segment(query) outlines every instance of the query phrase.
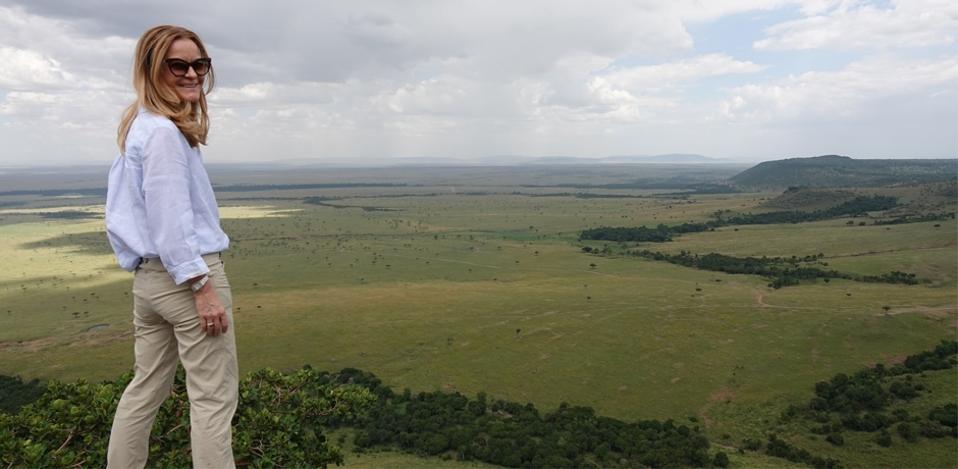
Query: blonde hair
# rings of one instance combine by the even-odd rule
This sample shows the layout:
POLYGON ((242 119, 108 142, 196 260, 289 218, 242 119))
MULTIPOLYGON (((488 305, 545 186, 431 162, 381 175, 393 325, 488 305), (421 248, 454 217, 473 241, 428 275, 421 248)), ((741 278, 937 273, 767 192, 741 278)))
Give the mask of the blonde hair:
POLYGON ((179 39, 189 39, 195 43, 203 57, 208 57, 206 49, 198 35, 188 29, 176 26, 163 25, 151 28, 142 35, 137 43, 133 71, 133 85, 138 99, 124 111, 118 130, 118 143, 121 153, 125 152, 126 138, 133 121, 141 107, 153 113, 168 117, 179 129, 191 146, 205 145, 209 127, 206 96, 213 88, 214 78, 212 67, 205 78, 199 101, 195 103, 182 100, 161 78, 165 66, 165 58, 173 42, 179 39))

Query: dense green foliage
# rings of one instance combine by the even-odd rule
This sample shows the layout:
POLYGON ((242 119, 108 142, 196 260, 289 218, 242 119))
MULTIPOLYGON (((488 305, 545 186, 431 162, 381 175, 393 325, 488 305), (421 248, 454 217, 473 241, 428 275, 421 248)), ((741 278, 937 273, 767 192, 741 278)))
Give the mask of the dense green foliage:
POLYGON ((918 281, 915 274, 898 271, 892 271, 890 272, 877 275, 849 276, 853 280, 877 283, 885 283, 916 285, 918 281))
POLYGON ((754 214, 749 213, 728 216, 726 212, 719 211, 713 214, 713 220, 697 223, 692 222, 669 226, 662 223, 653 228, 644 226, 636 227, 601 227, 583 230, 578 239, 623 242, 664 242, 671 241, 674 235, 714 230, 716 228, 732 225, 749 225, 810 222, 846 216, 858 216, 869 212, 886 210, 897 206, 897 198, 886 196, 860 196, 827 209, 811 211, 777 211, 754 214))
POLYGON ((421 455, 450 454, 459 460, 477 460, 509 467, 565 467, 706 466, 727 464, 727 457, 720 453, 712 458, 708 453, 709 442, 699 428, 652 420, 629 423, 612 418, 597 416, 592 408, 562 404, 556 411, 542 415, 533 405, 489 399, 481 393, 474 399, 455 393, 431 392, 395 394, 378 384, 378 380, 367 380, 373 392, 380 396, 378 403, 360 423, 356 443, 359 448, 368 448, 382 445, 393 446, 421 455))
POLYGON ((955 213, 942 212, 938 213, 934 213, 915 215, 908 215, 882 220, 877 220, 872 224, 877 225, 894 225, 910 223, 916 223, 932 221, 941 221, 955 218, 956 214, 955 213))
POLYGON ((638 250, 628 252, 636 256, 704 270, 717 271, 733 274, 743 274, 760 275, 770 279, 769 287, 776 288, 798 284, 803 280, 819 278, 827 279, 836 278, 868 282, 912 284, 919 283, 914 274, 897 271, 875 276, 855 275, 800 264, 818 261, 822 255, 783 258, 779 257, 737 257, 714 253, 699 255, 684 251, 674 255, 646 250, 638 250))
POLYGON ((779 211, 751 214, 736 215, 728 218, 722 218, 720 213, 716 214, 716 221, 722 225, 744 225, 811 222, 846 216, 860 216, 870 212, 881 211, 896 207, 898 203, 895 197, 875 195, 876 196, 860 196, 829 208, 812 211, 779 211))
MULTIPOLYGON (((333 422, 349 422, 369 407, 375 397, 365 388, 352 384, 335 382, 326 374, 306 368, 294 373, 286 374, 267 369, 249 375, 240 385, 240 403, 234 419, 233 446, 238 463, 253 467, 302 466, 321 467, 343 461, 340 453, 326 442, 320 426, 333 422)), ((24 407, 15 415, 0 414, 0 463, 9 467, 61 467, 72 466, 103 467, 114 413, 120 397, 132 376, 128 374, 112 382, 92 383, 81 381, 70 383, 50 382, 40 399, 24 407)), ((159 410, 150 440, 150 464, 155 467, 189 467, 190 459, 188 400, 181 371, 174 384, 171 398, 166 400, 159 410)))
POLYGON ((772 456, 781 458, 796 462, 807 464, 817 469, 836 469, 842 467, 839 461, 831 458, 823 458, 819 456, 815 456, 806 450, 795 447, 773 434, 770 436, 766 446, 766 453, 772 456))
POLYGON ((885 447, 891 444, 890 430, 894 427, 894 431, 906 442, 917 441, 918 437, 939 438, 947 436, 958 437, 958 408, 954 402, 934 408, 925 416, 914 416, 901 409, 888 413, 889 407, 897 401, 908 401, 918 397, 927 390, 918 377, 922 372, 951 369, 957 362, 955 356, 958 352, 958 341, 944 341, 934 349, 907 357, 903 364, 887 367, 880 364, 874 367, 863 369, 849 376, 841 373, 828 380, 815 384, 815 396, 806 405, 789 407, 782 416, 785 421, 796 419, 818 423, 810 429, 814 433, 829 435, 833 444, 838 441, 843 430, 878 433, 875 441, 885 447))
POLYGON ((18 376, 12 376, 0 375, 0 412, 15 413, 24 405, 34 401, 40 397, 45 390, 45 386, 36 379, 25 382, 18 376))
POLYGON ((663 224, 661 224, 654 228, 649 228, 644 226, 636 227, 602 227, 583 230, 580 235, 580 240, 593 240, 623 242, 664 242, 672 240, 672 233, 669 227, 663 224))

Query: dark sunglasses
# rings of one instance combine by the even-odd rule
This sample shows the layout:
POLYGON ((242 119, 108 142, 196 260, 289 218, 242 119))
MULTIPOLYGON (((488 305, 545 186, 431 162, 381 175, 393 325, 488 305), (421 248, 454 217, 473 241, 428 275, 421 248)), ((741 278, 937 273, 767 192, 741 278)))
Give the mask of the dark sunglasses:
POLYGON ((191 67, 198 76, 205 76, 211 69, 211 58, 202 58, 191 62, 180 59, 164 59, 170 71, 174 76, 181 77, 185 76, 191 67))

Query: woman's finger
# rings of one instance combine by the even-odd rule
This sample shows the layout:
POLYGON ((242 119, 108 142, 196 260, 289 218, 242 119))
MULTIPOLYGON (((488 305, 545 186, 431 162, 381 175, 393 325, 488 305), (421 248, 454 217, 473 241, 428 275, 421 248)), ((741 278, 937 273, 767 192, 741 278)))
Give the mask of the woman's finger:
POLYGON ((215 337, 215 336, 219 335, 221 326, 219 322, 219 318, 220 317, 216 316, 212 318, 211 317, 212 325, 210 328, 210 335, 215 337))
POLYGON ((200 318, 203 322, 203 329, 205 333, 209 336, 213 336, 217 335, 217 331, 218 325, 215 317, 211 316, 200 318))

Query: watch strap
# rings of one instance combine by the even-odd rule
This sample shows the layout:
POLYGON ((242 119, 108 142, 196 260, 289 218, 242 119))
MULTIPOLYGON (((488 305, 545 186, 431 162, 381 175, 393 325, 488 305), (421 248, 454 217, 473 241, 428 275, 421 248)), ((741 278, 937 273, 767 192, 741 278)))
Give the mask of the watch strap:
POLYGON ((205 286, 209 279, 209 275, 204 275, 198 280, 190 284, 190 288, 194 293, 197 292, 205 286))

